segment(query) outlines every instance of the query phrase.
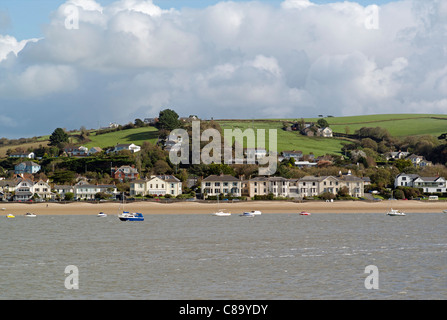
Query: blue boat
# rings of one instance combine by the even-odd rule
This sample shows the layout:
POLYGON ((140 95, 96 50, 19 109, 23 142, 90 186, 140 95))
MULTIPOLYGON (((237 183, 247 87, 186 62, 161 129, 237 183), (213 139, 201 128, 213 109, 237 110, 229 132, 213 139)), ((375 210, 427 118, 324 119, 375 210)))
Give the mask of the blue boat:
POLYGON ((122 221, 144 221, 144 218, 142 214, 140 213, 129 213, 128 211, 124 211, 122 214, 118 215, 119 219, 122 221))

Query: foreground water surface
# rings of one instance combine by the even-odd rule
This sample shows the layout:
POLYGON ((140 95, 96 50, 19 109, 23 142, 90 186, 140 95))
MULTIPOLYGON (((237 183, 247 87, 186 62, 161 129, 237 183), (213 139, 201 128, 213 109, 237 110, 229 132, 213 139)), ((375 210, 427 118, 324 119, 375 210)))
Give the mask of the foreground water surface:
POLYGON ((296 214, 265 214, 252 218, 238 217, 214 217, 210 215, 145 215, 145 222, 120 222, 116 215, 102 218, 94 216, 39 216, 31 219, 19 216, 14 219, 0 218, 1 245, 0 250, 0 299, 263 299, 447 299, 447 239, 446 228, 447 214, 421 213, 398 217, 390 217, 383 214, 314 214, 310 216, 300 216, 296 214), (366 289, 365 282, 370 275, 364 271, 370 265, 377 267, 378 289, 366 289), (75 274, 65 272, 66 266, 76 266, 79 289, 66 289, 66 280, 75 274))

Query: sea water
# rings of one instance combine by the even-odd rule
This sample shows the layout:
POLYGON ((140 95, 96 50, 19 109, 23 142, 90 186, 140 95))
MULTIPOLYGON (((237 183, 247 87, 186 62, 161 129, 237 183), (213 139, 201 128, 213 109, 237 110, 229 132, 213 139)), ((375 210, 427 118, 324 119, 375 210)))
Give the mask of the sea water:
POLYGON ((45 216, 30 218, 18 216, 14 219, 0 218, 0 299, 182 299, 353 299, 447 299, 447 238, 446 227, 447 215, 431 213, 408 214, 404 217, 390 217, 383 214, 314 214, 310 216, 279 214, 264 214, 253 218, 239 217, 236 213, 229 217, 219 217, 203 214, 184 214, 170 215, 145 214, 145 222, 121 222, 114 214, 104 218, 89 215, 45 216), (365 271, 368 266, 375 266, 378 288, 372 289, 365 284, 371 275, 365 271), (67 279, 75 274, 66 273, 67 266, 76 267, 77 289, 67 287, 67 279))

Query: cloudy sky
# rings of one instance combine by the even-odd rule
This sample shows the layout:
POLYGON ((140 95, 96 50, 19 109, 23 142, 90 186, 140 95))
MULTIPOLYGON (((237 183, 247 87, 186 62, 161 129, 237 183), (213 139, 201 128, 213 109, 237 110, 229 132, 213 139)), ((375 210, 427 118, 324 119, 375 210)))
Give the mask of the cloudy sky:
POLYGON ((320 0, 249 1, 185 0, 0 0, 0 137, 15 138, 49 134, 57 127, 73 129, 82 127, 95 128, 114 122, 125 124, 137 118, 155 117, 161 109, 172 108, 182 116, 195 114, 202 118, 287 118, 313 117, 320 114, 339 116, 388 113, 447 113, 447 0, 394 0, 343 2, 320 0))

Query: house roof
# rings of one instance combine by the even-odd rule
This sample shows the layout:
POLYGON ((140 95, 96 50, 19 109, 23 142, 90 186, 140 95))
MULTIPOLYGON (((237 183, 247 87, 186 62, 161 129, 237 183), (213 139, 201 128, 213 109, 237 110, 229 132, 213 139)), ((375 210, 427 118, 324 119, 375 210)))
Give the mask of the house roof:
POLYGON ((203 179, 203 181, 214 181, 223 182, 227 181, 234 182, 239 181, 238 179, 232 176, 228 175, 219 175, 221 176, 215 175, 211 175, 203 179))
POLYGON ((24 164, 26 166, 39 166, 40 168, 40 165, 31 161, 24 161, 26 162, 22 162, 19 164, 17 165, 21 165, 24 164))
POLYGON ((166 182, 180 182, 180 180, 174 176, 172 175, 158 175, 157 177, 165 181, 166 182))

